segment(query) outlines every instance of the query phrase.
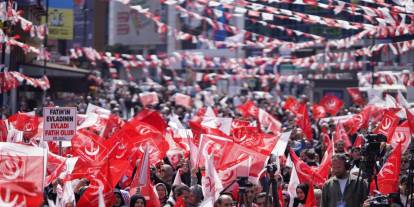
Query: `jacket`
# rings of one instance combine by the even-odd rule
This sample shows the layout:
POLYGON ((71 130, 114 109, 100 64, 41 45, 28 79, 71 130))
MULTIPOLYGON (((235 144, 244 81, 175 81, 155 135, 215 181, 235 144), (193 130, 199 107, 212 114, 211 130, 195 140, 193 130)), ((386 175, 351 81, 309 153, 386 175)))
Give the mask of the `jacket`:
POLYGON ((349 175, 346 186, 344 192, 343 196, 340 189, 340 185, 338 180, 335 176, 326 181, 323 187, 322 191, 322 195, 320 205, 320 207, 337 207, 338 203, 340 202, 342 197, 345 203, 345 207, 360 207, 364 202, 367 198, 369 191, 367 183, 360 177, 357 181, 357 176, 349 175))

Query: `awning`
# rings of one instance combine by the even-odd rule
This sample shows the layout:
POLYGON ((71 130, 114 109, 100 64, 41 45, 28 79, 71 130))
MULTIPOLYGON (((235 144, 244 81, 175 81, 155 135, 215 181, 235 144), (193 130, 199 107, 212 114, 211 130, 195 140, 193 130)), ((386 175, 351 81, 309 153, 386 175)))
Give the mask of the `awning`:
MULTIPOLYGON (((46 76, 51 77, 86 77, 90 72, 89 70, 72 67, 68 66, 51 63, 47 63, 46 68, 46 76)), ((24 65, 20 65, 21 73, 25 74, 26 75, 35 77, 39 77, 44 75, 44 69, 43 65, 33 64, 22 64, 24 65)))

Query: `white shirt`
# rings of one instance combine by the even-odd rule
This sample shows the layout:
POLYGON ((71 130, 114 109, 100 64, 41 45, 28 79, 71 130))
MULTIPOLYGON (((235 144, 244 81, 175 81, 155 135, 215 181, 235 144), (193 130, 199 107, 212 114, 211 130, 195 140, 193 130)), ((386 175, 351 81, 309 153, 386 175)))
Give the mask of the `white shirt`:
POLYGON ((348 179, 346 178, 344 179, 338 179, 338 183, 339 181, 340 189, 343 196, 345 189, 347 182, 348 179))

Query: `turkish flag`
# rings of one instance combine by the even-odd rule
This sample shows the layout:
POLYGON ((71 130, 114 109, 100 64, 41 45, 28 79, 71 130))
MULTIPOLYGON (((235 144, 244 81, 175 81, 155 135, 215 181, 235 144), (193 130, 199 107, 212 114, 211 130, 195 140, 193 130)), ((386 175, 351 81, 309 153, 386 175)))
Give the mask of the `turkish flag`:
POLYGON ((83 160, 92 162, 95 161, 103 160, 107 155, 109 151, 108 150, 103 143, 103 139, 94 133, 86 130, 79 130, 71 140, 72 148, 73 155, 78 157, 83 160))
POLYGON ((326 116, 326 111, 324 107, 320 105, 316 104, 313 104, 312 107, 312 114, 314 119, 317 120, 321 118, 327 117, 326 116))
POLYGON ((0 186, 0 197, 4 206, 20 206, 39 207, 43 200, 43 184, 45 160, 46 151, 42 148, 19 144, 2 142, 0 145, 0 179, 2 183, 0 186))
POLYGON ((151 105, 155 105, 159 103, 159 101, 158 96, 156 92, 144 92, 139 94, 140 101, 143 106, 151 105))
POLYGON ((305 135, 308 140, 312 140, 313 138, 312 127, 311 122, 309 118, 307 108, 305 104, 301 104, 300 109, 299 107, 298 113, 296 118, 296 122, 297 126, 301 128, 303 131, 305 135))
POLYGON ((357 105, 363 105, 367 102, 366 101, 363 97, 361 92, 360 91, 358 87, 349 87, 348 86, 347 91, 349 94, 354 104, 355 103, 357 105))
POLYGON ((382 134, 387 137, 387 141, 389 142, 393 135, 394 131, 398 125, 400 120, 399 121, 399 117, 394 114, 394 112, 388 110, 388 111, 385 112, 381 121, 379 125, 376 129, 374 133, 377 133, 382 134))
POLYGON ((295 114, 297 114, 300 106, 301 105, 298 100, 294 97, 292 96, 288 96, 290 97, 286 98, 285 103, 283 107, 285 109, 290 111, 295 114))
POLYGON ((321 105, 325 108, 326 112, 332 115, 336 115, 339 111, 343 105, 343 101, 341 100, 337 97, 333 95, 326 95, 321 99, 320 104, 321 105))
POLYGON ((237 110, 245 117, 254 116, 252 117, 257 117, 259 113, 259 110, 252 101, 251 102, 250 100, 245 103, 237 107, 237 110))
POLYGON ((154 110, 146 109, 145 109, 141 111, 131 120, 130 119, 130 124, 135 125, 135 121, 147 123, 157 129, 164 135, 168 126, 164 119, 160 113, 154 110))
MULTIPOLYGON (((402 151, 401 143, 399 143, 394 149, 386 161, 377 175, 378 190, 384 195, 391 193, 398 192, 398 183, 400 171, 402 151)), ((372 182, 370 188, 371 190, 375 189, 375 182, 372 182)))

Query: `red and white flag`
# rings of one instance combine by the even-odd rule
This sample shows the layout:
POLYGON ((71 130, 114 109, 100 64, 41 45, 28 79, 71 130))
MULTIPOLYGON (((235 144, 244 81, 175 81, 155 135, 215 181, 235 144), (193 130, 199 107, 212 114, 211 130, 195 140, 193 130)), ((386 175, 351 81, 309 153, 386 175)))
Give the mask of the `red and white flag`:
POLYGON ((137 173, 136 173, 132 183, 131 184, 130 195, 133 195, 137 193, 137 190, 139 190, 139 194, 143 195, 145 198, 147 202, 147 206, 152 207, 160 207, 161 205, 158 198, 157 194, 154 190, 154 188, 151 182, 150 161, 149 157, 150 155, 149 146, 147 145, 145 149, 145 151, 138 168, 137 173))
POLYGON ((42 148, 18 144, 2 142, 0 145, 0 179, 1 183, 0 188, 0 197, 3 204, 2 206, 20 206, 37 207, 41 205, 43 200, 43 191, 46 163, 46 151, 42 148))
POLYGON ((158 104, 159 102, 158 96, 156 92, 144 92, 139 94, 140 101, 143 106, 154 105, 158 104))
POLYGON ((206 163, 206 172, 205 176, 202 177, 202 188, 204 199, 205 200, 210 200, 214 202, 220 196, 220 192, 223 190, 223 186, 221 182, 220 178, 215 168, 214 163, 214 159, 212 155, 208 155, 205 157, 206 163))
POLYGON ((83 160, 92 162, 95 161, 103 160, 106 155, 107 157, 108 151, 108 150, 103 144, 103 139, 97 135, 92 132, 85 130, 79 130, 76 134, 71 141, 73 154, 83 160))
POLYGON ((358 87, 349 87, 348 89, 347 87, 347 92, 348 92, 354 104, 355 103, 357 105, 364 105, 366 102, 362 95, 362 94, 359 89, 358 87))
POLYGON ((411 142, 411 131, 409 126, 408 121, 405 121, 397 127, 396 128, 390 141, 389 144, 395 148, 398 146, 396 145, 401 145, 402 154, 403 153, 405 153, 409 146, 411 142))
MULTIPOLYGON (((378 188, 379 192, 384 195, 395 192, 398 192, 398 184, 400 171, 402 150, 401 147, 401 143, 397 144, 397 145, 389 156, 386 162, 381 169, 377 175, 378 188)), ((371 186, 371 190, 375 189, 375 182, 372 182, 370 188, 371 186)))
POLYGON ((389 142, 393 135, 394 131, 398 125, 399 121, 399 117, 395 115, 395 113, 389 110, 383 114, 383 117, 378 127, 376 128, 375 133, 379 133, 382 134, 387 137, 387 141, 389 142))
POLYGON ((283 108, 292 112, 292 113, 297 114, 300 106, 301 105, 298 100, 294 97, 292 96, 288 96, 290 97, 286 98, 283 108))
POLYGON ((321 105, 326 109, 326 112, 332 115, 336 115, 342 107, 344 102, 337 97, 333 95, 326 95, 321 99, 320 104, 321 105))
POLYGON ((317 120, 321 118, 325 118, 326 116, 326 111, 324 107, 320 105, 317 104, 313 104, 312 107, 312 115, 315 120, 317 120))

